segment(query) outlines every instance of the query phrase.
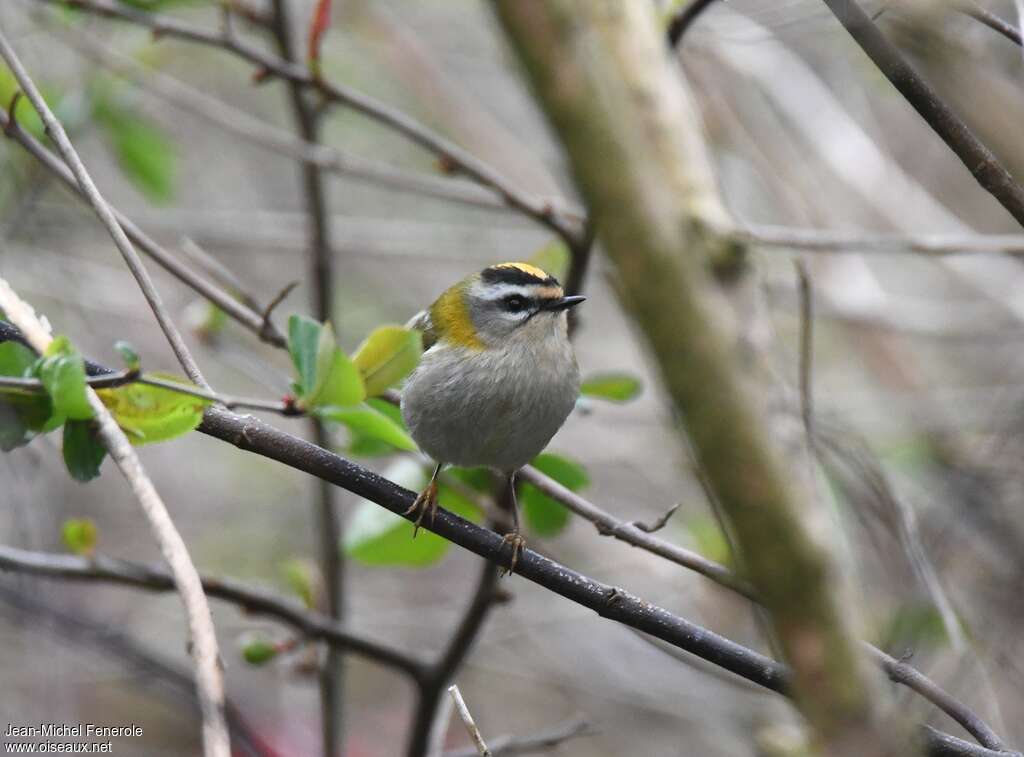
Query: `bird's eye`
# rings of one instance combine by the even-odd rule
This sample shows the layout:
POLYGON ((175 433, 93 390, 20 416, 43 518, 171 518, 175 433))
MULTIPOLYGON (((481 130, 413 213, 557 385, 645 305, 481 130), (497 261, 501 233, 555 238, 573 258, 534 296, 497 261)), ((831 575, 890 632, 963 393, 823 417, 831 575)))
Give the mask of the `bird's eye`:
POLYGON ((510 295, 504 299, 506 309, 510 312, 519 312, 523 310, 527 307, 527 302, 524 297, 517 295, 510 295))

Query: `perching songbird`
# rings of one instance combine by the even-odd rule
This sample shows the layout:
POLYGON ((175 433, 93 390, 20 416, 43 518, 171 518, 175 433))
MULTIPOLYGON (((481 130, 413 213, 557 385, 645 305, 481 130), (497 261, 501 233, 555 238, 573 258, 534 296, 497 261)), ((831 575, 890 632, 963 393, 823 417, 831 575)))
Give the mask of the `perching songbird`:
POLYGON ((503 538, 512 548, 508 572, 513 572, 524 541, 520 531, 514 484, 516 472, 542 451, 573 409, 580 387, 579 371, 567 328, 567 311, 586 298, 566 295, 557 280, 532 264, 512 262, 492 266, 451 286, 427 309, 411 319, 409 327, 423 331, 425 351, 420 362, 405 384, 401 400, 402 416, 414 440, 436 463, 433 475, 406 514, 416 514, 417 529, 428 511, 432 521, 437 509, 437 477, 443 465, 488 466, 506 476, 513 517, 513 531, 503 538))

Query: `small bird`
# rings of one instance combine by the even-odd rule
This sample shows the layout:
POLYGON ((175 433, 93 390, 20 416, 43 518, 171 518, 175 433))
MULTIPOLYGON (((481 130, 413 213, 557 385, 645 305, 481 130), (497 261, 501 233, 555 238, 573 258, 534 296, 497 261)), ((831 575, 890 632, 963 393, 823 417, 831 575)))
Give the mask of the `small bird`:
POLYGON ((401 398, 401 414, 415 442, 437 463, 429 483, 405 514, 416 514, 417 530, 427 512, 433 521, 437 507, 437 478, 444 464, 490 467, 506 477, 513 517, 513 531, 503 537, 512 550, 507 574, 512 572, 525 541, 521 535, 515 493, 515 473, 541 452, 571 413, 580 390, 579 370, 568 334, 567 311, 586 299, 581 296, 566 296, 558 281, 535 265, 513 262, 494 265, 451 286, 427 309, 410 320, 409 327, 423 332, 425 351, 419 364, 406 383, 401 398))

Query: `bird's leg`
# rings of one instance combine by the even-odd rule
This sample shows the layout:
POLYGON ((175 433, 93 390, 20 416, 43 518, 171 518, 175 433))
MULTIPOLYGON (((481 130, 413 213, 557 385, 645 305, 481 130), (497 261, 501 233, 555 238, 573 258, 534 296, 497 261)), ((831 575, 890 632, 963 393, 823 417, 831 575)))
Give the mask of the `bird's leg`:
POLYGON ((512 515, 513 523, 513 531, 504 535, 501 546, 509 542, 511 549, 511 555, 509 567, 503 570, 502 575, 510 575, 515 569, 520 551, 526 544, 525 539, 521 536, 515 483, 516 471, 512 471, 507 480, 508 490, 508 500, 512 515))
POLYGON ((437 501, 438 491, 437 478, 442 467, 443 463, 437 463, 429 482, 422 492, 421 491, 411 506, 405 511, 404 515, 410 515, 417 512, 413 538, 417 535, 425 514, 429 511, 431 524, 433 524, 437 509, 437 501))

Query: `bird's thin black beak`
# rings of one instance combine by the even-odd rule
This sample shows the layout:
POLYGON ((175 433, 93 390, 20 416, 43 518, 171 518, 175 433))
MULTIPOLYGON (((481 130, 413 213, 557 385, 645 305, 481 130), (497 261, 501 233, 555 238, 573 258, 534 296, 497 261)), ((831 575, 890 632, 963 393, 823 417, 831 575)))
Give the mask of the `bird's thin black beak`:
POLYGON ((551 300, 544 305, 543 309, 550 311, 560 311, 569 309, 583 302, 587 297, 578 296, 568 296, 551 300))

